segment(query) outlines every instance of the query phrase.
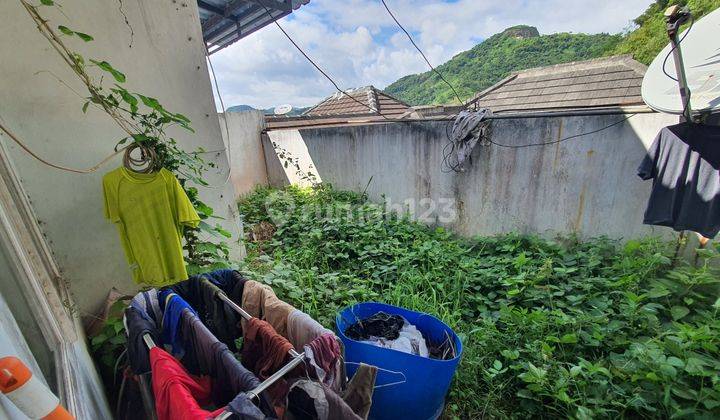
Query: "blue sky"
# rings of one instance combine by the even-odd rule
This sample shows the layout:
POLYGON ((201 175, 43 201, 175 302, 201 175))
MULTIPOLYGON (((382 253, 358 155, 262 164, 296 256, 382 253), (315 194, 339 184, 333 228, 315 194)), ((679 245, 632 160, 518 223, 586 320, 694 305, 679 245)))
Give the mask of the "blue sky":
MULTIPOLYGON (((642 13, 652 1, 641 0, 386 0, 390 8, 413 36, 433 64, 440 64, 505 28, 519 24, 535 25, 542 34, 561 32, 608 33, 621 32, 629 27, 632 19, 642 13)), ((372 85, 382 88, 403 76, 426 71, 427 65, 387 14, 379 0, 311 0, 309 4, 280 21, 284 28, 323 69, 344 88, 372 85)), ((308 106, 335 92, 333 86, 308 63, 273 24, 211 56, 225 106, 245 104, 263 108, 287 103, 297 106, 308 106)))

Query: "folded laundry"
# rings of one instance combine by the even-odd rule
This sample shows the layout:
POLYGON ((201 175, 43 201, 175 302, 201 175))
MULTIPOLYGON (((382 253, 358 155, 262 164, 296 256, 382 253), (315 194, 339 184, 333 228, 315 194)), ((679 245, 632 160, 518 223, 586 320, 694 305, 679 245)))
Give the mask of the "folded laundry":
POLYGON ((133 306, 129 306, 125 311, 125 326, 128 336, 127 347, 129 364, 133 372, 138 375, 149 372, 151 370, 148 350, 143 339, 143 335, 149 334, 153 341, 159 343, 160 334, 156 324, 147 314, 139 310, 133 306))

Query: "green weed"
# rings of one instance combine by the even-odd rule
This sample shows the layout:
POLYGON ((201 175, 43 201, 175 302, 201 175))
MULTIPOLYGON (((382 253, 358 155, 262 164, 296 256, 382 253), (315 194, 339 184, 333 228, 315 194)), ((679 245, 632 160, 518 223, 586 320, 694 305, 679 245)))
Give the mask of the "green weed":
POLYGON ((360 196, 323 185, 314 188, 258 189, 238 204, 247 227, 263 221, 275 224, 277 231, 267 242, 247 243, 249 254, 243 268, 250 276, 271 285, 279 295, 327 325, 334 325, 334 315, 343 307, 361 301, 381 301, 437 315, 456 330, 466 348, 451 389, 445 414, 448 418, 575 417, 719 418, 720 414, 720 332, 717 272, 710 266, 717 253, 704 251, 696 268, 670 260, 669 246, 652 238, 620 244, 603 238, 582 242, 569 238, 550 240, 514 234, 468 240, 457 237, 442 228, 430 228, 389 213, 360 196))

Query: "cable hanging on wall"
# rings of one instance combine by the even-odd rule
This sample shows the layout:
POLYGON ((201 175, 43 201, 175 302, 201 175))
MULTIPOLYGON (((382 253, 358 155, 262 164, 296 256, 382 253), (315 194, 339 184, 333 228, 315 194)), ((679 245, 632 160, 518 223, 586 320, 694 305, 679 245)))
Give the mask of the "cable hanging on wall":
POLYGON ((510 145, 498 143, 494 141, 489 137, 487 139, 488 142, 499 147, 515 149, 550 145, 564 142, 573 139, 601 132, 608 129, 621 124, 638 114, 633 113, 615 122, 601 128, 587 132, 582 133, 566 137, 556 140, 546 142, 526 144, 522 145, 510 145))

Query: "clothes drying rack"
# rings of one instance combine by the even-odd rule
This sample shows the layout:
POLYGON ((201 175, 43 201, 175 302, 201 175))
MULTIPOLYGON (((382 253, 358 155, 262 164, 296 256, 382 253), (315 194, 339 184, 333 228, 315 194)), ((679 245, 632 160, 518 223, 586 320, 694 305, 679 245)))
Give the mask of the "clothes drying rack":
MULTIPOLYGON (((271 386, 277 381, 304 361, 305 353, 299 353, 294 349, 290 349, 288 353, 292 358, 292 360, 257 386, 253 390, 246 392, 250 399, 254 398, 258 398, 261 393, 271 386)), ((227 305, 241 316, 244 320, 249 320, 254 317, 234 302, 222 291, 218 291, 216 297, 223 301, 227 305)), ((157 346, 156 345, 149 334, 144 334, 143 339, 149 350, 157 346)), ((216 417, 216 420, 224 420, 230 417, 233 413, 226 411, 216 417)), ((202 282, 208 282, 208 279, 203 279, 202 282)))

